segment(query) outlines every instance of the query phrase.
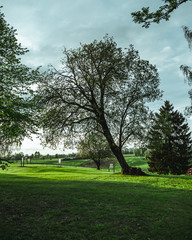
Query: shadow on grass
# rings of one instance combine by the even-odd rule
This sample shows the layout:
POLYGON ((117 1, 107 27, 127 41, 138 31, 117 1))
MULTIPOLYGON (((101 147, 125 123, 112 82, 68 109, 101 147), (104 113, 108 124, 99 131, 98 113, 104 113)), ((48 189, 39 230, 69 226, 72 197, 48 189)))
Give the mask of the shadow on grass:
MULTIPOLYGON (((43 240, 51 239, 60 240, 107 240, 116 239, 124 240, 128 239, 141 240, 150 239, 157 240, 172 239, 176 240, 185 239, 191 239, 191 229, 192 193, 187 190, 180 190, 172 188, 156 187, 141 182, 137 183, 138 177, 128 177, 130 181, 107 181, 103 180, 99 181, 55 180, 37 177, 18 176, 11 174, 0 175, 0 186, 1 190, 0 199, 0 240, 17 240, 21 239, 30 240, 34 239, 43 240)), ((139 179, 149 179, 149 177, 143 177, 139 179)), ((156 175, 151 181, 157 179, 156 175)), ((110 175, 112 178, 117 176, 110 175)))

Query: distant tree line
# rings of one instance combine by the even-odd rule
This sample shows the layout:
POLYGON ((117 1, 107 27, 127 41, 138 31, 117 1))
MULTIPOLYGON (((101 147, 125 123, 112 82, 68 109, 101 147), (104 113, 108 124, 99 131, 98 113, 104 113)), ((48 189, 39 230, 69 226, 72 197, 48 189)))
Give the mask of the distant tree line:
POLYGON ((12 154, 11 153, 0 158, 3 161, 13 162, 14 161, 20 161, 22 158, 27 159, 35 160, 42 159, 40 160, 47 159, 52 159, 59 158, 64 159, 69 158, 67 159, 76 158, 76 153, 62 154, 56 154, 52 155, 48 154, 40 154, 40 152, 35 152, 32 154, 25 154, 22 152, 18 153, 12 154))

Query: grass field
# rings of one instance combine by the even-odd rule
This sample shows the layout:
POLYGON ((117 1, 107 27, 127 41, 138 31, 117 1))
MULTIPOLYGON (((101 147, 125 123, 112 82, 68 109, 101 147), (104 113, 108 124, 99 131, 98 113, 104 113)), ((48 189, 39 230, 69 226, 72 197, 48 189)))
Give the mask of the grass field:
MULTIPOLYGON (((192 176, 163 176, 153 175, 145 177, 128 176, 124 176, 107 171, 106 169, 99 171, 92 168, 83 168, 78 166, 77 162, 71 161, 72 166, 68 163, 60 169, 56 166, 35 164, 22 167, 16 164, 11 165, 7 172, 0 171, 0 240, 7 240, 98 240, 111 240, 115 239, 124 240, 175 240, 192 239, 191 235, 192 221, 192 176)), ((146 168, 146 164, 142 159, 130 158, 132 165, 146 168)))
MULTIPOLYGON (((128 162, 130 166, 135 167, 139 167, 146 172, 147 172, 148 166, 147 162, 144 157, 136 157, 132 154, 128 154, 124 156, 127 162, 128 162)), ((87 159, 80 159, 76 160, 62 161, 62 166, 72 166, 77 167, 82 165, 86 166, 86 162, 88 163, 87 166, 87 167, 96 168, 96 167, 95 163, 91 160, 87 159)), ((33 164, 37 164, 52 165, 58 165, 58 159, 34 159, 30 162, 33 164)), ((114 161, 114 158, 112 161, 108 160, 104 165, 102 163, 101 165, 101 169, 108 169, 110 163, 114 161)), ((121 171, 121 168, 118 162, 116 162, 115 171, 117 172, 121 171)), ((25 166, 27 166, 27 163, 25 163, 25 166)))

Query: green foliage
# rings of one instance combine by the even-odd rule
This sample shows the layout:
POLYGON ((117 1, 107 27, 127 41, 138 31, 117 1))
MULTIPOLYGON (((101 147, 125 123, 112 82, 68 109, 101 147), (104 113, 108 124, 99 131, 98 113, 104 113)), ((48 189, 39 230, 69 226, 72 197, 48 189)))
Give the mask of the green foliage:
POLYGON ((142 11, 137 11, 132 13, 133 21, 136 23, 143 24, 142 26, 146 28, 148 28, 149 27, 151 23, 158 23, 162 20, 164 19, 164 20, 168 21, 170 17, 170 14, 174 11, 182 4, 192 0, 163 0, 164 4, 165 5, 160 6, 158 10, 154 12, 150 12, 149 7, 144 7, 140 10, 142 11))
POLYGON ((154 121, 148 135, 148 147, 150 151, 147 155, 148 162, 149 166, 149 171, 154 172, 161 174, 169 174, 167 173, 176 174, 185 174, 189 166, 189 160, 191 155, 192 143, 190 130, 182 114, 177 111, 174 111, 173 104, 172 106, 167 100, 164 105, 160 109, 160 113, 156 113, 155 116, 154 121))
POLYGON ((0 160, 0 167, 3 171, 8 169, 6 168, 9 167, 8 163, 4 161, 0 160))
POLYGON ((138 148, 134 149, 133 154, 134 152, 135 156, 144 156, 146 149, 147 148, 138 148))
POLYGON ((130 148, 124 147, 123 148, 122 152, 123 150, 123 154, 133 154, 134 150, 134 148, 130 148))
POLYGON ((113 158, 114 156, 105 137, 97 132, 92 132, 85 135, 85 136, 78 144, 77 148, 79 156, 92 159, 96 165, 98 170, 100 170, 101 164, 108 158, 113 158))
MULTIPOLYGON (((189 84, 190 86, 192 83, 192 67, 185 65, 181 65, 180 68, 182 71, 185 77, 189 84)), ((183 28, 185 35, 186 40, 187 38, 188 44, 190 49, 192 49, 192 32, 188 27, 184 26, 183 28)), ((192 112, 192 106, 188 106, 190 107, 186 107, 186 112, 189 116, 192 112)), ((189 96, 192 101, 192 90, 191 90, 187 93, 189 93, 189 96)))
MULTIPOLYGON (((34 158, 37 159, 39 159, 41 156, 40 152, 36 151, 34 154, 34 158)), ((48 157, 49 157, 49 156, 48 155, 48 157)))
POLYGON ((183 28, 186 40, 188 41, 188 45, 191 50, 192 46, 192 31, 186 26, 183 27, 183 28))
POLYGON ((22 159, 24 157, 24 153, 22 152, 18 153, 17 153, 12 156, 12 159, 17 161, 22 159))
POLYGON ((30 84, 34 84, 37 78, 38 74, 38 70, 34 71, 30 69, 21 63, 20 55, 21 56, 27 53, 27 49, 21 47, 21 46, 17 41, 16 35, 16 31, 11 27, 7 23, 4 18, 4 14, 2 13, 0 7, 0 40, 1 44, 0 53, 0 118, 0 153, 3 153, 7 151, 9 147, 15 144, 20 144, 24 137, 29 135, 30 132, 34 132, 34 123, 33 112, 36 107, 33 98, 33 91, 30 84))

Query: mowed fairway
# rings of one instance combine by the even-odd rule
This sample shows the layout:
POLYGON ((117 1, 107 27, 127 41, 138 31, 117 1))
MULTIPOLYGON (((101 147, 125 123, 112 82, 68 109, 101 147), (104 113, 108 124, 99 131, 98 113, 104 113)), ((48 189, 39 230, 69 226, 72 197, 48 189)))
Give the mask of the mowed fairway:
POLYGON ((22 168, 13 164, 6 173, 0 170, 0 240, 26 240, 30 239, 39 240, 108 240, 116 239, 123 240, 173 240, 192 239, 191 235, 192 223, 192 176, 150 176, 144 177, 124 176, 107 172, 107 170, 98 171, 94 169, 88 168, 64 166, 61 169, 55 166, 39 165, 28 165, 22 168))

